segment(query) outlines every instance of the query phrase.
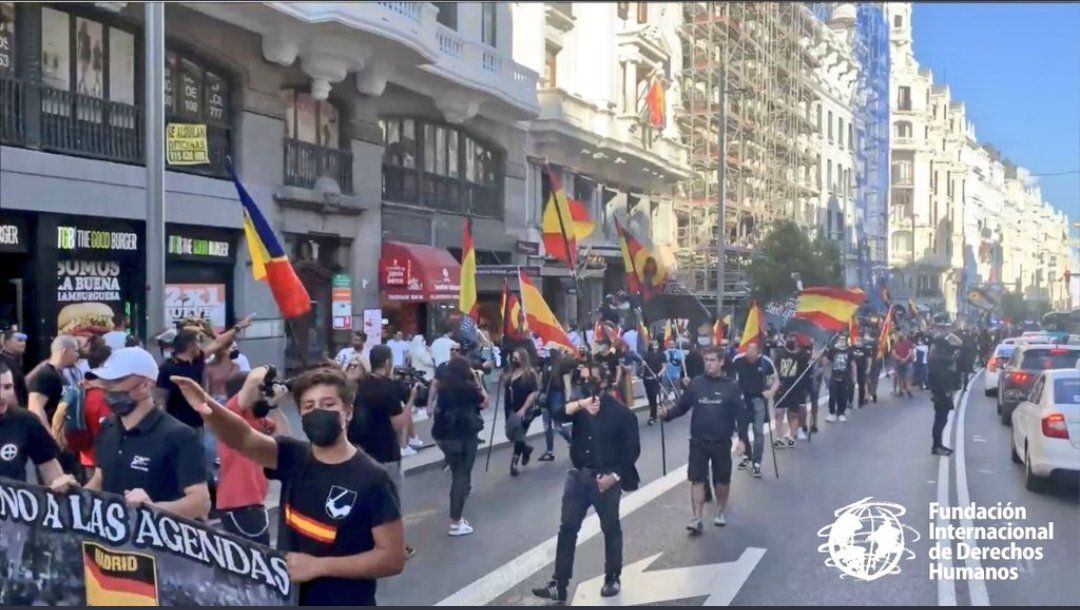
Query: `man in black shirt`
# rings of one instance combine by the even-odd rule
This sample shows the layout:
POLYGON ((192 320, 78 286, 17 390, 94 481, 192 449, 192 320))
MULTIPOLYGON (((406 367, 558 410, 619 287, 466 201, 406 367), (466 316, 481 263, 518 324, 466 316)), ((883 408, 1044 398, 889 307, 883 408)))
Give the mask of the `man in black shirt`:
POLYGON ((20 481, 26 481, 26 463, 28 458, 38 467, 42 484, 48 486, 56 485, 61 489, 74 482, 74 477, 64 474, 57 459, 59 449, 49 432, 33 414, 17 405, 13 375, 4 362, 0 362, 0 476, 20 481))
POLYGON ((844 422, 848 421, 845 414, 847 408, 851 385, 854 381, 855 367, 852 351, 848 346, 848 337, 840 335, 835 341, 834 347, 829 350, 828 354, 830 382, 829 389, 829 414, 826 418, 827 422, 839 421, 844 422))
POLYGON ((210 508, 210 498, 201 445, 197 433, 153 404, 153 390, 159 371, 153 356, 142 348, 132 347, 114 351, 104 365, 91 371, 104 384, 105 392, 104 400, 112 413, 102 424, 93 444, 97 467, 85 487, 122 495, 130 506, 151 505, 161 510, 192 519, 206 518, 210 508))
POLYGON ((26 345, 27 335, 19 331, 13 326, 6 329, 0 337, 0 363, 5 364, 12 374, 13 378, 16 404, 23 407, 28 406, 28 388, 22 363, 26 345))
POLYGON ((293 398, 300 413, 303 429, 310 443, 286 437, 273 438, 253 429, 241 418, 213 400, 196 382, 181 377, 173 378, 190 403, 221 441, 269 470, 281 481, 278 547, 287 552, 287 568, 291 581, 299 585, 301 605, 375 605, 376 580, 401 573, 405 564, 405 549, 398 493, 387 472, 369 456, 349 442, 345 432, 353 413, 350 385, 340 370, 317 367, 298 376, 293 385, 293 398))
POLYGON ((694 378, 673 407, 661 409, 660 417, 667 421, 680 417, 693 408, 690 427, 690 447, 688 469, 688 478, 692 485, 692 498, 693 518, 687 528, 695 536, 703 531, 702 516, 705 499, 705 489, 710 463, 717 507, 713 523, 719 527, 727 524, 724 512, 729 496, 731 472, 731 438, 735 431, 737 420, 744 408, 742 393, 737 383, 722 374, 723 360, 718 347, 709 346, 702 349, 705 371, 704 375, 694 378))
MULTIPOLYGON (((855 344, 850 349, 854 363, 855 369, 855 376, 854 381, 858 386, 858 408, 865 408, 867 395, 867 377, 872 349, 869 344, 869 340, 860 337, 855 339, 855 344)), ((855 405, 855 388, 853 383, 849 397, 849 404, 855 405)))
MULTIPOLYGON (((792 435, 799 425, 800 418, 806 419, 801 412, 808 393, 809 379, 810 354, 799 348, 796 336, 790 333, 786 338, 784 346, 777 351, 776 363, 779 386, 777 393, 780 399, 775 406, 774 428, 779 437, 786 418, 787 426, 786 443, 789 448, 796 446, 792 435)), ((800 429, 799 438, 806 438, 800 429)))
POLYGON ((601 592, 603 598, 619 594, 622 563, 622 532, 619 517, 619 503, 621 491, 637 489, 639 477, 634 465, 640 454, 640 442, 636 417, 617 397, 620 375, 611 375, 606 367, 595 362, 589 368, 591 396, 555 406, 553 416, 558 421, 572 423, 571 460, 574 467, 568 471, 564 486, 554 572, 552 579, 546 586, 533 588, 533 595, 565 603, 567 596, 567 587, 572 574, 578 532, 590 505, 594 508, 599 518, 604 537, 605 557, 605 577, 601 592))
POLYGON ((391 378, 393 366, 391 349, 384 345, 376 345, 371 350, 369 356, 373 372, 359 381, 352 416, 347 431, 348 440, 363 450, 386 469, 394 483, 400 485, 402 473, 401 464, 401 449, 398 442, 399 433, 404 427, 404 417, 411 417, 404 409, 405 404, 412 404, 416 390, 414 386, 409 394, 404 386, 391 378))
POLYGON ((49 429, 54 414, 61 399, 65 382, 62 370, 75 365, 79 358, 79 344, 76 338, 66 335, 60 335, 52 341, 49 359, 34 371, 28 380, 28 405, 30 412, 39 417, 45 427, 49 429))
MULTIPOLYGON (((744 470, 753 464, 753 476, 760 479, 765 434, 764 427, 768 409, 767 404, 774 396, 778 387, 775 368, 771 359, 760 354, 758 344, 750 343, 745 353, 736 355, 732 362, 731 367, 743 393, 745 406, 739 425, 739 437, 746 451, 744 458, 739 463, 739 469, 744 470), (752 447, 749 438, 748 429, 753 424, 754 437, 752 447)), ((773 445, 779 448, 786 445, 778 438, 773 445)))

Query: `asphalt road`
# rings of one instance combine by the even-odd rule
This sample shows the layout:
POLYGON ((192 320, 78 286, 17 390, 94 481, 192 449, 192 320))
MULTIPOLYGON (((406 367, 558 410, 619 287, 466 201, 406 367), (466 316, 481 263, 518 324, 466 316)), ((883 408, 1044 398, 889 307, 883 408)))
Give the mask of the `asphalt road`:
MULTIPOLYGON (((685 529, 690 512, 685 470, 689 416, 665 426, 668 476, 661 472, 660 428, 642 425, 641 490, 622 496, 624 548, 623 594, 614 603, 862 605, 1073 604, 1080 598, 1080 494, 1073 486, 1040 496, 1024 490, 1019 469, 1009 460, 1006 429, 995 419, 993 400, 983 396, 980 376, 975 379, 966 403, 960 399, 946 433, 958 432, 954 414, 964 412, 963 438, 949 441, 960 451, 949 459, 930 455, 930 430, 933 414, 926 392, 909 399, 881 396, 882 402, 853 412, 846 423, 823 424, 822 433, 795 448, 776 451, 781 478, 775 478, 771 456, 766 458, 764 479, 752 479, 746 472, 734 471, 726 528, 708 525, 704 536, 689 538, 685 529), (930 503, 939 499, 948 504, 966 503, 966 497, 982 506, 1011 501, 1027 510, 1026 526, 1054 523, 1054 540, 1017 543, 1044 547, 1045 559, 1019 563, 1016 581, 930 580, 931 563, 930 503), (869 582, 846 575, 827 565, 821 529, 835 521, 837 509, 868 497, 901 506, 898 522, 910 527, 904 541, 907 551, 894 570, 869 582)), ((485 473, 482 453, 474 470, 473 489, 464 513, 477 532, 461 539, 447 537, 449 474, 436 469, 407 477, 403 492, 407 542, 418 550, 403 575, 379 582, 378 600, 381 605, 535 605, 530 588, 544 583, 551 574, 562 484, 568 464, 567 447, 558 437, 555 463, 531 463, 518 478, 508 477, 509 451, 495 450, 489 473, 485 473)), ((592 514, 582 528, 571 595, 592 602, 603 566, 603 538, 592 514)), ((1016 562, 985 560, 983 567, 1014 566, 1016 562)), ((954 567, 972 567, 972 562, 956 558, 954 567)), ((984 548, 1005 543, 983 540, 978 545, 984 548)), ((880 387, 886 394, 891 384, 883 379, 880 387)))

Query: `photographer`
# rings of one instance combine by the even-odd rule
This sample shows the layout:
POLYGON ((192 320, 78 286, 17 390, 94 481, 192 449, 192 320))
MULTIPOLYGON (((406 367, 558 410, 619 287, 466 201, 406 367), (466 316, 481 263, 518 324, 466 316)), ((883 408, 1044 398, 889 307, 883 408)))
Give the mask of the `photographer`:
MULTIPOLYGON (((223 513, 221 519, 223 530, 265 545, 270 545, 269 518, 264 503, 268 487, 268 483, 262 467, 227 445, 220 443, 216 446, 220 469, 215 508, 223 513)), ((264 387, 271 367, 260 366, 249 373, 237 373, 226 381, 224 392, 230 396, 224 407, 241 417, 247 425, 264 434, 271 435, 276 431, 287 435, 288 423, 276 408, 278 400, 288 391, 280 384, 264 387)))
POLYGON ((274 469, 276 477, 282 482, 277 544, 286 553, 287 569, 291 582, 298 585, 300 605, 375 605, 376 580, 402 573, 405 560, 403 528, 397 492, 386 471, 348 441, 345 433, 353 414, 351 387, 339 369, 322 367, 307 371, 296 378, 291 389, 309 443, 281 436, 275 438, 255 430, 240 417, 215 401, 193 380, 180 377, 173 378, 190 404, 225 445, 233 448, 264 468, 274 469))
POLYGON ((454 356, 446 363, 438 390, 440 395, 436 404, 432 433, 444 455, 452 477, 450 493, 450 523, 449 535, 455 537, 471 534, 474 528, 463 518, 464 503, 471 486, 471 472, 477 453, 478 440, 477 435, 484 425, 478 412, 488 404, 488 396, 470 366, 469 362, 460 356, 454 356))

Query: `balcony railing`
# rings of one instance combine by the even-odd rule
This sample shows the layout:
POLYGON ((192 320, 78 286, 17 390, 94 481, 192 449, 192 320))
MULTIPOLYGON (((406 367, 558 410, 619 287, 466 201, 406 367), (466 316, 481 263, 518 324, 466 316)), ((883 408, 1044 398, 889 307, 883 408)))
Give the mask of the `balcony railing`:
POLYGON ((325 147, 289 138, 284 138, 285 157, 284 180, 286 185, 310 189, 314 189, 318 178, 323 177, 334 179, 343 194, 351 194, 353 189, 352 176, 352 151, 325 147))
POLYGON ((399 14, 417 23, 421 22, 423 7, 421 2, 405 1, 379 1, 374 3, 391 11, 399 14))
POLYGON ((486 185, 437 174, 419 172, 416 168, 409 168, 386 164, 382 165, 382 183, 383 201, 416 205, 436 210, 454 213, 500 218, 504 215, 501 200, 501 188, 497 185, 486 185))

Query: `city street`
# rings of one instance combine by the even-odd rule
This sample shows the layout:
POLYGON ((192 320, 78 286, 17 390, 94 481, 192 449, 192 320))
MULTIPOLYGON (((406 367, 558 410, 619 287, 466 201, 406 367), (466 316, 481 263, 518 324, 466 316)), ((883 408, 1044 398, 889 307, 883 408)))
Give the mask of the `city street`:
MULTIPOLYGON (((821 434, 791 450, 777 450, 781 478, 776 481, 771 458, 766 458, 764 479, 754 480, 746 472, 734 471, 727 527, 708 526, 702 537, 689 538, 684 527, 689 517, 689 487, 685 481, 688 417, 666 425, 668 476, 661 475, 659 426, 642 426, 641 489, 622 498, 624 549, 623 592, 606 602, 624 605, 657 603, 710 604, 966 604, 982 599, 995 605, 1030 603, 1032 591, 1038 591, 1040 604, 1066 604, 1080 597, 1075 565, 1080 526, 1076 488, 1039 496, 1024 490, 1019 467, 1009 461, 1006 430, 995 418, 993 399, 984 397, 980 376, 975 378, 966 404, 956 411, 964 414, 963 441, 952 441, 957 453, 951 458, 933 457, 929 451, 932 414, 926 392, 911 399, 882 396, 882 402, 854 412, 847 423, 825 424, 821 434), (1045 544, 1044 560, 1020 563, 1018 582, 930 581, 929 504, 945 494, 953 505, 965 497, 989 507, 1000 501, 1027 508, 1027 525, 1054 523, 1054 540, 1019 544, 1045 544), (915 559, 900 560, 900 572, 869 582, 846 577, 826 565, 818 530, 834 521, 834 510, 869 496, 902 505, 908 510, 899 520, 918 532, 919 540, 906 542, 915 559)), ((557 438, 557 462, 530 465, 518 479, 508 477, 508 451, 495 450, 490 472, 484 475, 482 454, 474 471, 473 491, 464 511, 477 532, 465 538, 446 537, 449 474, 434 468, 406 478, 404 497, 407 541, 418 550, 402 576, 379 583, 379 603, 386 605, 535 605, 530 588, 544 583, 552 570, 562 482, 567 464, 565 444, 557 438)), ((571 598, 580 603, 600 603, 598 576, 602 575, 603 541, 594 516, 582 526, 571 598)), ((983 561, 983 566, 1012 566, 1012 562, 983 561)), ((887 395, 890 381, 882 379, 881 390, 887 395)), ((950 419, 950 438, 959 426, 950 419)))

